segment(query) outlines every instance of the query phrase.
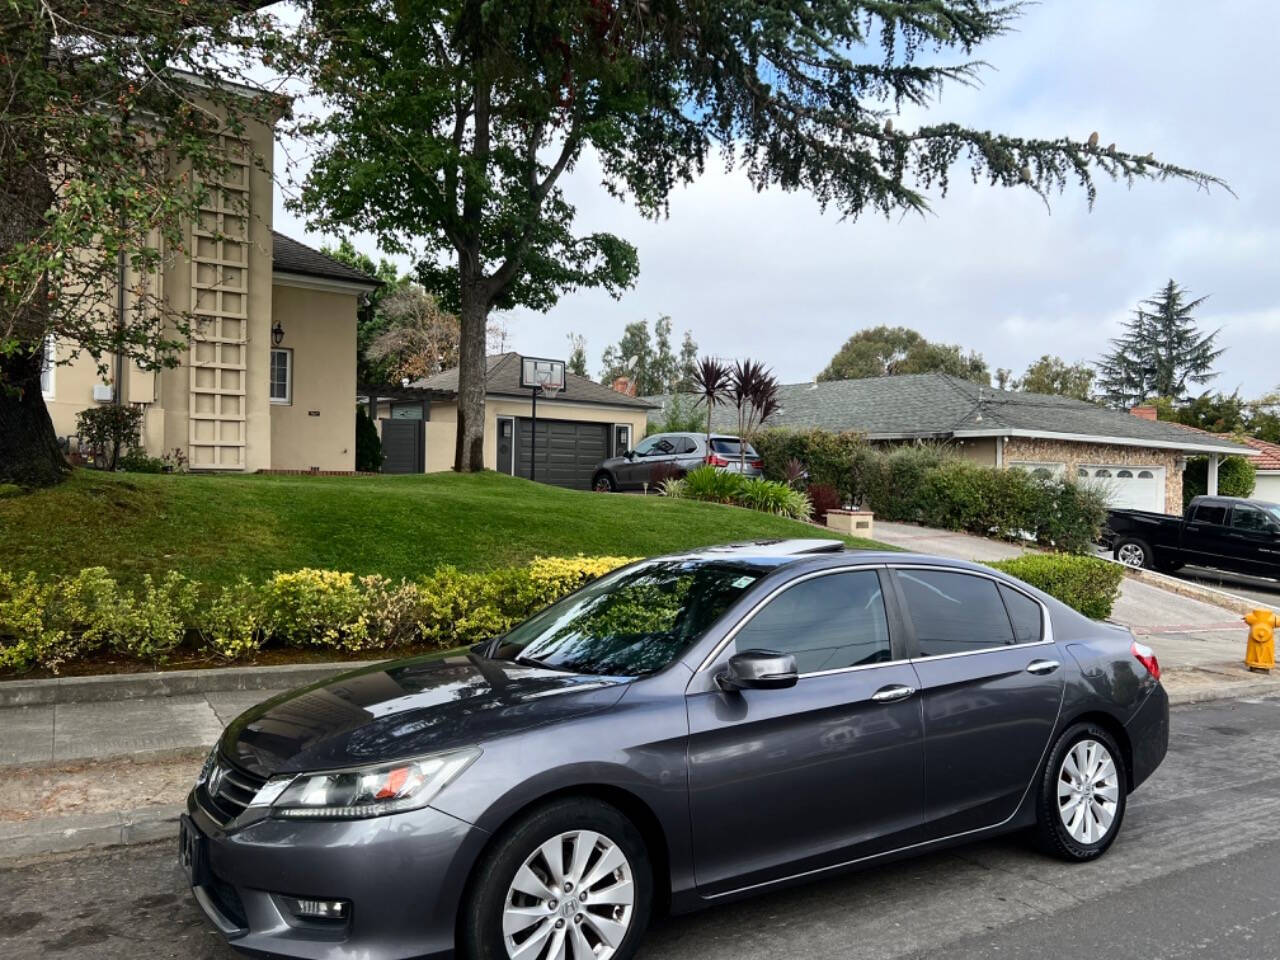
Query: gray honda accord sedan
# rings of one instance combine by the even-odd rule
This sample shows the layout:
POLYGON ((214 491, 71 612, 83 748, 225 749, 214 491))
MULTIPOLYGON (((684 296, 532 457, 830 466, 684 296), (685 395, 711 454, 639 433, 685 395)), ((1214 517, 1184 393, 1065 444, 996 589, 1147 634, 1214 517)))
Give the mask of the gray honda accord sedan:
POLYGON ((925 556, 847 551, 825 540, 742 544, 638 562, 605 576, 505 634, 462 654, 416 657, 361 670, 266 701, 231 723, 200 773, 182 821, 180 857, 200 906, 224 936, 242 951, 306 958, 466 957, 475 960, 620 960, 632 956, 652 915, 682 911, 1025 827, 1049 853, 1076 862, 1103 855, 1121 829, 1128 794, 1150 776, 1167 752, 1168 706, 1154 653, 1121 628, 1089 621, 1038 590, 985 567, 925 556))

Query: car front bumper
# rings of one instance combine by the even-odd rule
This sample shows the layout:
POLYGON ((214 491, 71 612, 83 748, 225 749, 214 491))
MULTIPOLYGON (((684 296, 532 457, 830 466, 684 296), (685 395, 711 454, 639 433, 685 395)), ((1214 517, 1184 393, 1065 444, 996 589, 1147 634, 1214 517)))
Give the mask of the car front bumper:
POLYGON ((454 957, 456 916, 468 874, 489 836, 482 830, 430 807, 395 815, 350 821, 292 821, 264 818, 245 824, 234 822, 224 829, 199 806, 193 793, 188 799, 187 829, 194 831, 202 863, 191 890, 203 912, 235 949, 254 955, 341 960, 399 960, 410 957, 443 960, 454 957), (286 897, 349 901, 349 915, 344 921, 308 921, 295 918, 285 901, 286 897))

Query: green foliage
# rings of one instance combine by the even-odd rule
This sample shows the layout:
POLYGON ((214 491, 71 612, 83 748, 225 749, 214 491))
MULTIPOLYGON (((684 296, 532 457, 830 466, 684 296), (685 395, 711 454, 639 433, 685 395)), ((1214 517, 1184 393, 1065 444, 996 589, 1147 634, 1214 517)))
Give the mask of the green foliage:
POLYGON ((128 472, 158 474, 167 472, 169 465, 165 458, 149 456, 141 449, 134 449, 120 456, 117 463, 118 469, 128 472))
POLYGON ((77 435, 100 469, 115 470, 119 464, 121 454, 139 447, 142 418, 142 409, 132 405, 111 403, 87 408, 76 413, 77 435))
POLYGON ((816 379, 822 381, 871 378, 875 377, 938 372, 950 374, 986 385, 990 385, 990 375, 985 361, 981 355, 957 345, 931 343, 914 330, 902 327, 879 326, 862 330, 850 337, 816 379))
MULTIPOLYGON (((1252 496, 1256 485, 1256 467, 1248 458, 1237 456, 1226 456, 1219 461, 1218 492, 1220 496, 1246 498, 1252 496)), ((1194 457, 1189 459, 1183 477, 1183 504, 1185 508, 1195 496, 1206 495, 1208 490, 1208 467, 1209 461, 1207 457, 1194 457)))
POLYGON ((807 495, 788 485, 763 478, 747 478, 738 473, 722 471, 710 466, 704 466, 692 470, 682 478, 665 481, 660 488, 663 494, 674 499, 690 499, 739 506, 800 520, 807 520, 813 511, 807 495))
POLYGON ((627 324, 620 341, 605 348, 602 357, 601 383, 609 384, 619 377, 628 377, 635 385, 638 396, 648 396, 674 392, 689 388, 684 382, 686 374, 684 367, 688 361, 688 355, 696 356, 697 348, 690 331, 686 330, 679 358, 673 351, 671 340, 672 320, 668 315, 660 315, 654 326, 654 336, 651 337, 647 319, 627 324))
POLYGON ((588 363, 586 351, 586 339, 584 335, 571 332, 567 336, 571 347, 569 358, 566 364, 567 371, 581 377, 588 377, 588 363))
POLYGON ((666 402, 663 412, 663 420, 649 423, 646 435, 655 433, 702 432, 705 426, 704 415, 695 402, 686 394, 674 393, 666 402))
POLYGON ((1202 333, 1192 313, 1208 298, 1188 299, 1187 292, 1171 278, 1163 289, 1139 304, 1121 336, 1111 341, 1113 349, 1098 362, 1098 385, 1106 401, 1113 406, 1127 408, 1149 397, 1165 397, 1179 403, 1187 399, 1190 384, 1204 384, 1218 375, 1213 366, 1225 349, 1216 346, 1217 331, 1202 333))
POLYGON ((1034 394, 1057 395, 1088 401, 1091 397, 1095 371, 1088 363, 1068 364, 1059 357, 1046 354, 1030 365, 1020 379, 1012 380, 1008 385, 1010 389, 1034 394))
POLYGON ((989 564, 994 568, 1010 575, 1044 592, 1089 618, 1099 620, 1110 616, 1125 574, 1123 566, 1094 557, 1033 554, 989 564))
POLYGON ((355 451, 355 467, 356 471, 376 472, 380 470, 385 458, 383 453, 378 429, 362 405, 356 408, 355 451))
POLYGON ((122 590, 103 568, 86 568, 73 577, 43 581, 33 573, 19 579, 0 569, 0 670, 26 670, 35 665, 57 672, 69 661, 105 647, 135 659, 161 664, 187 639, 207 653, 226 660, 246 659, 266 645, 309 646, 351 652, 395 649, 413 644, 446 648, 478 642, 502 633, 547 605, 609 571, 632 561, 623 557, 571 557, 539 557, 523 567, 464 573, 446 565, 417 581, 395 581, 376 575, 358 578, 349 573, 309 569, 277 574, 259 586, 244 578, 222 588, 209 602, 201 602, 199 584, 173 572, 157 583, 146 577, 138 593, 122 590))
POLYGON ((1177 404, 1169 397, 1159 397, 1152 401, 1157 410, 1158 419, 1180 423, 1214 433, 1246 433, 1250 424, 1250 405, 1240 397, 1237 390, 1229 395, 1220 393, 1214 394, 1207 392, 1182 404, 1177 404))
POLYGON ((381 281, 382 285, 362 295, 360 308, 357 313, 357 382, 364 384, 382 384, 396 382, 391 369, 392 359, 385 356, 377 359, 369 357, 369 349, 372 343, 391 326, 391 321, 383 307, 385 299, 410 281, 410 277, 400 275, 395 263, 385 258, 380 258, 376 263, 371 256, 357 249, 349 239, 343 238, 336 247, 322 246, 321 252, 381 281))
POLYGON ((869 449, 862 435, 851 431, 838 433, 819 429, 801 430, 774 427, 752 435, 751 443, 763 459, 765 477, 778 482, 787 482, 790 478, 786 469, 792 460, 804 465, 810 483, 827 485, 835 489, 843 502, 854 502, 855 460, 869 449))

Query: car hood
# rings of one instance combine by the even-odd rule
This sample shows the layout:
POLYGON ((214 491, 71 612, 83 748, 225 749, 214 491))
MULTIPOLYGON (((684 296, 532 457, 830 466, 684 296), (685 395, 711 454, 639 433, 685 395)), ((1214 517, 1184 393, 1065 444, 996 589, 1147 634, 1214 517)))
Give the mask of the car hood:
POLYGON ((474 654, 444 656, 437 654, 382 664, 349 673, 274 697, 242 714, 226 729, 220 741, 221 751, 236 764, 260 776, 335 768, 394 760, 481 742, 594 711, 618 702, 630 678, 577 675, 506 661, 489 660, 474 654))

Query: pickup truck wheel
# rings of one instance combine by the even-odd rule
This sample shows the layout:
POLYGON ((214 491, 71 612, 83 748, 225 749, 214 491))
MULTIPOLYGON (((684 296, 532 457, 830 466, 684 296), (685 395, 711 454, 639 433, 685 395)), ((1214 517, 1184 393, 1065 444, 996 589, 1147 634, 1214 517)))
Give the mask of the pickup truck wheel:
POLYGON ((1114 549, 1114 558, 1124 565, 1136 568, 1151 568, 1153 560, 1151 548, 1143 541, 1135 538, 1126 538, 1117 543, 1114 549))

